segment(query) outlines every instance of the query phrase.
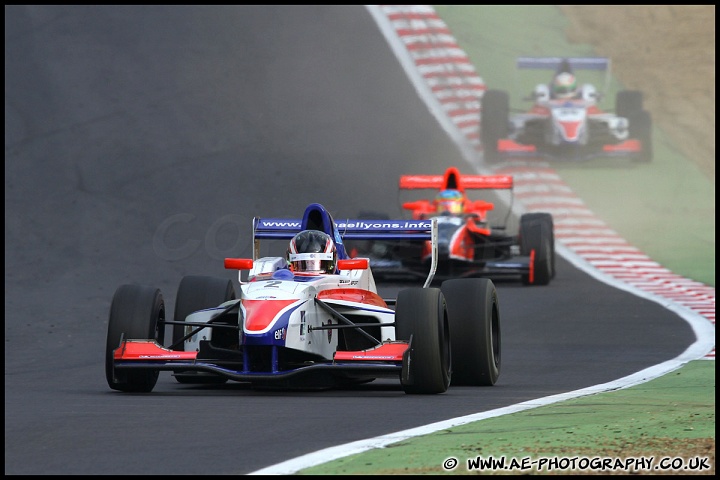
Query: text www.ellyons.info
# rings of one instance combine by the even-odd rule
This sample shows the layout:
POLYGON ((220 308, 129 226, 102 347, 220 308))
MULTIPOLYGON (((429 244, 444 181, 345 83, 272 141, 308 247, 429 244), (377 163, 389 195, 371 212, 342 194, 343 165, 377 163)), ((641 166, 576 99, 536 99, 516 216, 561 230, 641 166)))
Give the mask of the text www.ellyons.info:
POLYGON ((449 457, 443 462, 442 466, 445 471, 451 471, 460 468, 464 468, 468 471, 519 471, 558 472, 578 471, 607 472, 670 472, 674 471, 703 472, 712 468, 708 457, 694 457, 685 459, 680 457, 632 457, 624 458, 602 457, 541 457, 537 458, 527 457, 518 458, 496 457, 481 457, 467 458, 463 466, 456 457, 449 457))

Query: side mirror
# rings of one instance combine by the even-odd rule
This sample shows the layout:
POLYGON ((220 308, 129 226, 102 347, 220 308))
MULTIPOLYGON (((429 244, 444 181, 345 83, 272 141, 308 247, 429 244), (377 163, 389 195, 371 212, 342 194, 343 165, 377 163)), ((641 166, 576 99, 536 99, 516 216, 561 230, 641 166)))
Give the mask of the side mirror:
POLYGON ((423 212, 428 212, 434 210, 432 204, 427 200, 415 200, 417 201, 406 202, 402 204, 403 209, 411 210, 415 211, 415 210, 423 212))
POLYGON ((253 259, 235 258, 225 258, 224 263, 224 267, 227 269, 244 270, 248 270, 252 269, 253 265, 253 259))
POLYGON ((356 259, 346 259, 338 260, 338 270, 348 270, 361 269, 365 270, 369 268, 369 262, 367 258, 360 258, 356 259))

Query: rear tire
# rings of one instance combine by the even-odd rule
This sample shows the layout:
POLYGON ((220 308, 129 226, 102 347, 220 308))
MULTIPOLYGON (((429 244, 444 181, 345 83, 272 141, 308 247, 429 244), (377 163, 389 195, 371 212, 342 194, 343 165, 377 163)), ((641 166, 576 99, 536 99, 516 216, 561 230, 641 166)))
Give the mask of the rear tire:
POLYGON ((452 385, 477 386, 493 386, 497 381, 500 373, 501 359, 501 333, 498 298, 495 286, 490 279, 478 278, 476 279, 454 279, 443 282, 441 288, 446 300, 450 327, 452 362, 452 385))
POLYGON ((404 361, 401 383, 405 392, 409 394, 434 394, 446 392, 450 384, 451 366, 450 335, 446 304, 441 290, 437 288, 413 288, 399 291, 397 301, 395 319, 396 339, 410 341, 410 349, 404 361))
MULTIPOLYGON (((218 306, 226 301, 236 299, 234 287, 231 280, 207 276, 185 276, 180 282, 177 293, 174 314, 174 322, 185 322, 186 317, 192 313, 204 309, 218 306)), ((174 377, 179 383, 188 384, 218 384, 227 382, 227 378, 211 373, 188 371, 186 372, 175 372, 174 377)), ((184 342, 177 344, 185 335, 185 326, 176 324, 173 327, 173 350, 184 351, 184 342)))
POLYGON ((480 122, 481 136, 481 140, 483 147, 485 163, 495 163, 502 159, 497 147, 499 140, 505 138, 509 135, 509 96, 507 92, 500 90, 488 90, 482 95, 481 106, 481 117, 480 122))
POLYGON ((135 285, 122 285, 116 291, 113 297, 110 310, 106 346, 106 377, 108 385, 112 389, 124 392, 150 392, 156 384, 159 376, 159 370, 143 369, 134 370, 124 369, 118 370, 114 369, 113 352, 119 347, 121 339, 155 340, 163 346, 165 327, 165 307, 163 297, 160 290, 152 287, 135 285))
POLYGON ((554 225, 551 213, 530 213, 521 215, 519 235, 521 256, 530 256, 534 250, 534 264, 530 266, 533 270, 532 274, 522 274, 521 278, 523 285, 547 285, 555 275, 554 225))

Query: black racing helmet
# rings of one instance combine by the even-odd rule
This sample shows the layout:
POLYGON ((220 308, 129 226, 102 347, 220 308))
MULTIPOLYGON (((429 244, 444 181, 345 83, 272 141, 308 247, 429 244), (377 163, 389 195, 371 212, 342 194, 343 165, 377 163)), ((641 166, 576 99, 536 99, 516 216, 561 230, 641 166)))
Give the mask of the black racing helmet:
POLYGON ((337 249, 331 237, 322 231, 314 230, 306 230, 299 233, 291 239, 287 252, 287 260, 292 267, 293 271, 297 272, 318 274, 325 273, 335 273, 337 264, 337 249))

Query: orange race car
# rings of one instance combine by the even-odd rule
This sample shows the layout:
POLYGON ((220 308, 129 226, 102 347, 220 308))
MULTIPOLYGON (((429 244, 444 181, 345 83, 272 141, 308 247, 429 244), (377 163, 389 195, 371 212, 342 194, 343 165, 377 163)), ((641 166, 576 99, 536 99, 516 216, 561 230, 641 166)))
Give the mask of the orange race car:
MULTIPOLYGON (((521 215, 517 232, 509 234, 505 226, 490 226, 487 213, 495 208, 495 204, 486 200, 472 200, 466 195, 468 190, 513 190, 513 179, 512 175, 491 175, 461 174, 456 167, 450 167, 441 175, 401 175, 399 183, 400 190, 431 189, 438 191, 434 198, 403 202, 402 207, 411 212, 412 218, 418 220, 436 218, 438 223, 438 262, 436 278, 469 277, 518 277, 525 285, 547 285, 554 276, 555 260, 553 221, 550 213, 526 213, 521 215)), ((427 241, 423 246, 390 244, 381 241, 356 245, 359 255, 367 254, 370 258, 376 277, 383 278, 410 276, 422 277, 422 272, 426 272, 431 253, 431 244, 427 241)), ((368 221, 382 222, 383 218, 368 221)))

